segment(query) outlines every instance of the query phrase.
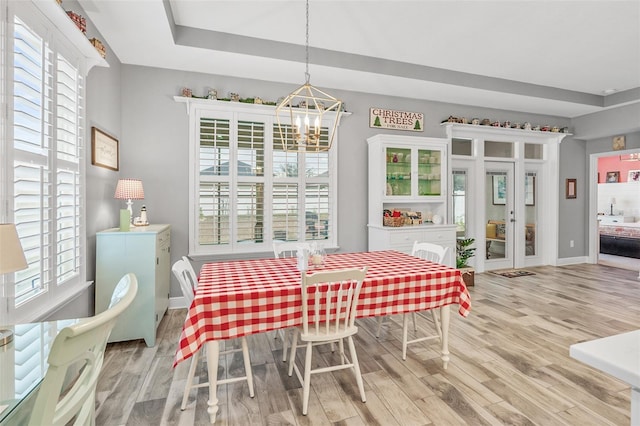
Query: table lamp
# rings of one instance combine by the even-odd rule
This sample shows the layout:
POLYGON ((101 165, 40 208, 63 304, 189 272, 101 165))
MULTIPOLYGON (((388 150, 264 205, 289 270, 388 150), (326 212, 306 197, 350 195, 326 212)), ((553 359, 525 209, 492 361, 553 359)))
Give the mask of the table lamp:
POLYGON ((121 230, 128 230, 128 227, 133 217, 133 212, 132 208, 133 200, 139 200, 144 199, 144 192, 141 180, 137 179, 119 179, 117 185, 114 196, 115 199, 127 200, 128 220, 124 221, 121 213, 121 221, 120 226, 121 230), (126 229, 122 229, 125 223, 122 222, 127 222, 126 229))
POLYGON ((611 208, 610 215, 613 216, 613 207, 615 203, 616 205, 616 200, 613 196, 610 201, 610 206, 611 208))
MULTIPOLYGON (((10 273, 21 270, 26 269, 28 265, 19 239, 15 224, 0 224, 0 274, 10 273)), ((13 340, 13 331, 6 329, 0 329, 0 347, 5 345, 13 340)))

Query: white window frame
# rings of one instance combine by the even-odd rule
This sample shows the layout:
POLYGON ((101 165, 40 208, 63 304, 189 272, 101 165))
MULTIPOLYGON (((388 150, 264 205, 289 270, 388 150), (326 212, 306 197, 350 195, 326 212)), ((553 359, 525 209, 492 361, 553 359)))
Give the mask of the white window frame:
POLYGON ((14 222, 14 159, 28 157, 14 149, 14 117, 13 113, 14 91, 14 17, 18 16, 28 27, 39 35, 53 53, 51 74, 48 83, 52 101, 46 117, 51 121, 42 127, 48 134, 47 138, 50 144, 48 151, 49 197, 48 218, 39 223, 47 223, 48 233, 40 235, 41 246, 39 250, 47 253, 47 259, 37 260, 48 273, 44 279, 39 275, 35 281, 41 288, 41 292, 17 305, 15 284, 20 272, 0 275, 3 297, 0 306, 0 324, 26 323, 43 319, 89 286, 86 280, 86 225, 85 204, 86 181, 85 177, 86 159, 85 141, 87 134, 85 123, 86 74, 92 65, 107 65, 92 48, 85 36, 79 32, 56 2, 20 2, 0 0, 0 7, 7 12, 1 30, 2 56, 0 60, 0 94, 3 118, 0 130, 0 202, 0 222, 14 222), (74 230, 74 264, 72 272, 62 279, 58 276, 57 251, 57 232, 58 202, 57 171, 62 169, 73 172, 77 177, 76 200, 73 205, 75 209, 74 230), (74 154, 78 160, 66 163, 58 158, 57 146, 59 126, 57 104, 58 87, 57 62, 59 54, 77 71, 78 84, 74 106, 77 112, 77 120, 70 133, 76 135, 72 141, 78 147, 74 154))
MULTIPOLYGON (((272 252, 273 237, 272 226, 272 204, 269 196, 275 183, 296 182, 299 190, 307 185, 325 181, 329 186, 329 199, 328 238, 315 240, 326 249, 336 248, 338 231, 337 216, 337 152, 338 136, 334 138, 333 147, 329 152, 329 178, 307 178, 304 173, 298 173, 298 178, 277 178, 273 176, 273 150, 274 126, 276 126, 275 107, 267 106, 188 98, 176 96, 174 101, 185 103, 189 121, 189 256, 205 259, 215 255, 239 255, 272 252), (235 125, 238 119, 242 121, 255 119, 265 123, 265 168, 264 177, 256 178, 265 184, 263 243, 242 244, 236 243, 234 237, 235 230, 232 230, 232 240, 230 244, 220 245, 198 245, 197 225, 199 218, 198 200, 199 176, 199 123, 201 117, 227 119, 231 120, 231 146, 236 142, 235 125)), ((303 197, 298 196, 298 203, 300 235, 304 239, 305 214, 303 197)), ((238 181, 237 176, 230 172, 229 177, 233 199, 234 187, 238 181)), ((322 122, 323 127, 332 128, 336 116, 331 116, 328 122, 322 122)), ((303 155, 299 155, 298 170, 305 170, 303 155)), ((230 155, 230 163, 235 165, 236 153, 233 149, 230 155)))

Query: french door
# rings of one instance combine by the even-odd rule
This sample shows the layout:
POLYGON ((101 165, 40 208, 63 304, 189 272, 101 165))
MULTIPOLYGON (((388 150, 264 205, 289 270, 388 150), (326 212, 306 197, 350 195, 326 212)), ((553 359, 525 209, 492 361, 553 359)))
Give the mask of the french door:
POLYGON ((486 235, 485 270, 513 269, 515 256, 514 225, 516 218, 515 214, 514 179, 514 164, 510 162, 494 162, 486 161, 485 166, 485 203, 486 235))
POLYGON ((539 251, 540 237, 538 230, 540 206, 538 186, 541 182, 541 164, 526 164, 517 175, 514 171, 514 162, 485 162, 485 215, 486 221, 485 270, 520 268, 520 267, 540 264, 541 260, 539 251))

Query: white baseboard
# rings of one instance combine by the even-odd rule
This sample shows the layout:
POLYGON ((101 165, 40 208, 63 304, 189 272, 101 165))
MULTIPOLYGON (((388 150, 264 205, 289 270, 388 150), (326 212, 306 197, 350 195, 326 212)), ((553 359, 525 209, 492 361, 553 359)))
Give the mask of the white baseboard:
POLYGON ((171 309, 182 309, 182 308, 186 309, 188 308, 187 303, 184 297, 180 296, 181 297, 171 297, 169 300, 169 304, 168 308, 171 309))
POLYGON ((588 256, 579 256, 581 257, 565 258, 561 258, 557 259, 557 263, 556 266, 563 266, 575 264, 580 264, 589 263, 589 259, 588 256))

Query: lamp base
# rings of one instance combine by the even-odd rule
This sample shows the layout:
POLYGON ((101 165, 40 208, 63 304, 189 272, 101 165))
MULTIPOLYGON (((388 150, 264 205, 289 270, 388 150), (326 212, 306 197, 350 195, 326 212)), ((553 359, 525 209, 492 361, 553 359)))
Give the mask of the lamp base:
POLYGON ((0 329, 0 347, 5 345, 13 341, 14 335, 13 331, 8 329, 0 329))

